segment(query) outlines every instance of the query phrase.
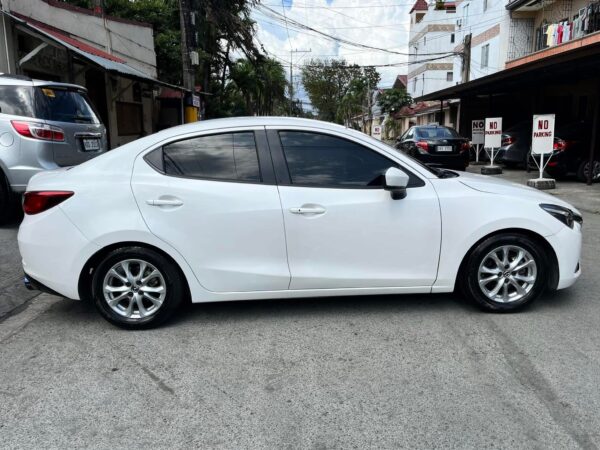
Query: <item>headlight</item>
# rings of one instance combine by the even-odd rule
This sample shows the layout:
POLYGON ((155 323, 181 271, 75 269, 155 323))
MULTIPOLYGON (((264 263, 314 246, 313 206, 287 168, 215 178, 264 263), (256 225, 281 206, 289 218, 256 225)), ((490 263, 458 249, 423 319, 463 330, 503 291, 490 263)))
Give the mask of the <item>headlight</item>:
POLYGON ((540 204, 541 208, 569 227, 573 228, 575 222, 582 224, 583 220, 582 216, 573 212, 573 211, 567 208, 561 206, 549 204, 540 204))

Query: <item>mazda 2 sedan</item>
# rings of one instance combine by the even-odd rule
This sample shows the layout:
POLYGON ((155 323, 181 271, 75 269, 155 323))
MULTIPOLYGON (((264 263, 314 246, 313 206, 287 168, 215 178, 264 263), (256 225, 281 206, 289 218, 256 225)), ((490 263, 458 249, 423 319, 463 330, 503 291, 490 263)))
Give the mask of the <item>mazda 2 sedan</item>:
POLYGON ((235 300, 385 294, 444 293, 458 289, 486 311, 508 312, 524 307, 540 296, 544 290, 570 287, 580 275, 581 215, 569 204, 536 190, 487 177, 427 167, 382 142, 341 126, 304 119, 266 117, 221 119, 175 127, 141 139, 73 168, 40 173, 31 179, 24 200, 25 215, 18 238, 27 285, 72 299, 92 300, 103 318, 125 328, 147 328, 165 321, 183 300, 206 302, 235 300))

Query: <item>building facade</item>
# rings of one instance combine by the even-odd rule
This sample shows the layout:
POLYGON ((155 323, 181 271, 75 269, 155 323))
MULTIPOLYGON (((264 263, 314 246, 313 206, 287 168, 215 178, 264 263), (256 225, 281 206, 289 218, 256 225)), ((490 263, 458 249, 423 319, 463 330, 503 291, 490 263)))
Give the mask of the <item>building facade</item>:
POLYGON ((428 94, 455 84, 454 67, 452 54, 456 45, 456 2, 427 2, 423 0, 417 0, 410 11, 408 91, 413 98, 428 94))

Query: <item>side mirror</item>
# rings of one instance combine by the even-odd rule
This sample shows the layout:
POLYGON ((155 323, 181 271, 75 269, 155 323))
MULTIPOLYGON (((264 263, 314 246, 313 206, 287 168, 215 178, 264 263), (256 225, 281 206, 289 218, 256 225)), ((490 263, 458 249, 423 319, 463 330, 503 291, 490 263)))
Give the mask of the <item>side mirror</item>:
POLYGON ((391 196, 393 200, 398 200, 402 199, 406 197, 407 193, 406 189, 409 182, 409 176, 403 171, 396 167, 392 167, 387 169, 384 176, 384 189, 390 191, 391 196))

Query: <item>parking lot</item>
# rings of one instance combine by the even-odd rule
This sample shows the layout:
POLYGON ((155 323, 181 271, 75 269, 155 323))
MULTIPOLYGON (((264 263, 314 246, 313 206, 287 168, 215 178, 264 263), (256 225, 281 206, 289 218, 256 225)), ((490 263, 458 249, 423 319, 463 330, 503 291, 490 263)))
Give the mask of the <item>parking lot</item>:
MULTIPOLYGON (((188 305, 165 327, 143 332, 127 332, 107 324, 90 305, 26 291, 20 284, 21 271, 16 243, 18 220, 0 230, 0 448, 69 448, 94 446, 100 448, 376 448, 600 448, 600 279, 600 188, 566 181, 553 193, 581 208, 584 218, 583 276, 572 289, 547 294, 523 313, 500 315, 482 313, 456 295, 359 297, 188 305)), ((521 183, 533 174, 512 170, 502 176, 521 183)))

